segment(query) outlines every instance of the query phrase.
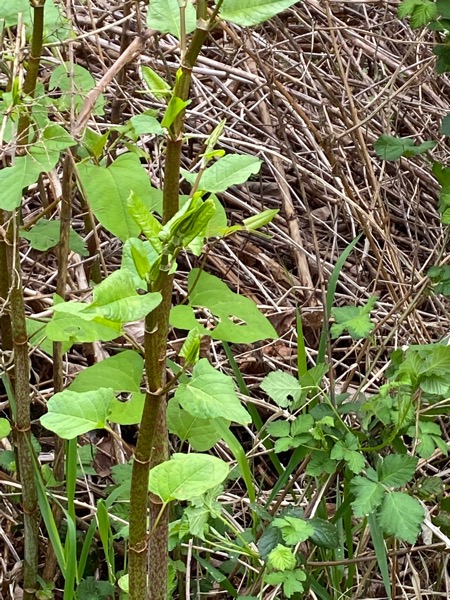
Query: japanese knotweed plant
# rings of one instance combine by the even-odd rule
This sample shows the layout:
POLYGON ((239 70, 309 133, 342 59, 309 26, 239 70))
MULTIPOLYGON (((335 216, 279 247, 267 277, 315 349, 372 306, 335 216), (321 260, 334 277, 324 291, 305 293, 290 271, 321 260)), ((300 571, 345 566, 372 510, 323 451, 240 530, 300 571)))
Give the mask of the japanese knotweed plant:
MULTIPOLYGON (((261 162, 253 156, 226 155, 216 147, 224 124, 220 122, 207 141, 197 173, 181 172, 184 132, 193 69, 205 41, 220 19, 242 26, 253 26, 294 4, 294 0, 275 0, 263 3, 258 0, 152 0, 147 9, 148 30, 135 40, 134 51, 141 49, 153 30, 171 34, 180 41, 180 65, 173 85, 148 67, 141 70, 149 93, 166 103, 162 116, 151 111, 134 117, 128 123, 106 128, 101 135, 85 127, 89 115, 103 114, 105 100, 87 69, 65 62, 54 68, 45 85, 38 80, 43 44, 70 38, 70 25, 52 0, 18 0, 0 8, 3 27, 25 27, 32 49, 25 61, 26 78, 22 84, 19 56, 4 65, 8 83, 1 96, 2 138, 16 149, 14 160, 0 172, 0 205, 7 228, 0 250, 1 271, 0 294, 11 312, 11 323, 4 313, 0 322, 4 349, 10 351, 13 369, 4 364, 12 384, 13 416, 21 477, 27 546, 25 560, 25 598, 33 598, 36 590, 38 517, 36 508, 38 497, 61 571, 65 578, 64 598, 70 600, 83 576, 86 556, 74 568, 75 537, 74 481, 67 480, 68 506, 64 513, 69 529, 64 549, 58 540, 30 442, 30 398, 28 342, 44 337, 53 342, 54 390, 41 424, 68 442, 66 473, 75 473, 77 436, 114 423, 139 425, 130 486, 128 582, 121 581, 131 600, 167 598, 169 502, 194 498, 223 482, 229 473, 226 462, 203 453, 222 437, 234 453, 252 501, 255 496, 245 454, 229 428, 231 422, 246 425, 251 418, 240 402, 232 380, 198 357, 202 335, 226 342, 250 343, 275 337, 275 331, 253 302, 230 291, 221 280, 196 268, 189 273, 186 302, 172 309, 172 292, 179 254, 188 251, 199 257, 208 241, 239 231, 251 232, 270 222, 276 211, 267 211, 229 228, 217 194, 259 172, 261 162), (106 230, 123 242, 122 267, 103 279, 92 275, 97 284, 83 301, 65 301, 68 249, 86 254, 83 242, 70 226, 74 184, 83 203, 106 230), (32 247, 43 251, 59 243, 58 283, 50 322, 26 321, 18 238, 28 239, 32 247), (126 351, 81 374, 68 389, 63 389, 62 355, 74 344, 111 341, 122 334, 124 323, 146 320, 143 352, 126 351), (22 225, 20 216, 23 192, 54 168, 63 157, 62 195, 33 221, 22 225), (152 186, 135 142, 144 134, 158 136, 166 156, 162 190, 152 186), (188 333, 169 378, 166 363, 167 339, 171 325, 188 333), (197 453, 168 455, 168 429, 189 441, 197 453), (180 195, 180 177, 191 186, 189 195, 180 195), (106 157, 111 143, 117 157, 110 163, 106 157), (59 204, 60 221, 47 218, 59 204), (69 132, 60 116, 65 114, 72 116, 69 132), (117 394, 130 394, 127 402, 118 401, 117 394), (168 392, 176 391, 167 406, 168 392)), ((100 504, 97 519, 102 540, 108 539, 104 505, 100 504)), ((105 554, 110 557, 110 548, 105 540, 105 554)))

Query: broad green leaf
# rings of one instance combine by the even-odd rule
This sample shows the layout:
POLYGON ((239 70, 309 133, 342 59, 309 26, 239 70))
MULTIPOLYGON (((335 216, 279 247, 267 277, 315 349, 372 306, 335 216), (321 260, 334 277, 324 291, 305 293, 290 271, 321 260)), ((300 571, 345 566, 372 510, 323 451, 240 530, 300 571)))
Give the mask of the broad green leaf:
POLYGON ((146 86, 148 92, 158 100, 163 99, 171 95, 171 88, 169 84, 162 78, 152 69, 148 66, 142 64, 141 68, 141 73, 142 79, 146 86))
MULTIPOLYGON (((210 167, 205 170, 200 181, 199 188, 205 192, 218 193, 226 191, 230 186, 242 184, 247 181, 250 176, 258 173, 263 162, 259 159, 250 155, 246 155, 230 154, 218 160, 210 167)), ((194 183, 197 177, 196 173, 189 173, 183 170, 183 175, 190 183, 194 183)))
POLYGON ((228 475, 229 469, 228 464, 218 458, 205 454, 183 454, 175 453, 170 460, 153 467, 150 472, 149 483, 149 490, 160 497, 164 503, 174 500, 188 500, 200 496, 210 489, 222 483, 228 475))
POLYGON ((97 341, 110 341, 120 336, 122 328, 121 323, 117 323, 100 317, 94 317, 91 321, 84 320, 75 314, 61 312, 53 315, 52 319, 46 326, 45 333, 49 340, 53 341, 70 342, 71 345, 77 343, 85 343, 97 341))
MULTIPOLYGON (((46 323, 41 322, 36 320, 27 318, 26 321, 26 325, 29 345, 33 347, 38 346, 43 351, 53 357, 53 342, 47 338, 46 331, 46 323)), ((71 347, 71 343, 65 341, 62 345, 62 351, 64 355, 71 347)))
POLYGON ((167 421, 169 432, 176 435, 183 441, 187 440, 194 450, 198 452, 205 452, 212 448, 221 438, 221 434, 215 426, 214 419, 203 419, 192 415, 181 408, 176 398, 170 398, 167 408, 167 421))
MULTIPOLYGON (((138 294, 134 288, 131 276, 127 271, 118 270, 114 272, 93 289, 93 302, 80 313, 81 318, 92 315, 99 316, 111 321, 123 323, 139 320, 145 317, 157 307, 161 302, 162 298, 160 293, 156 293, 138 294)), ((61 305, 54 308, 61 309, 61 305)))
POLYGON ((205 235, 206 238, 221 236, 223 236, 227 228, 227 218, 225 210, 219 199, 214 194, 210 194, 209 198, 214 204, 216 209, 214 214, 208 223, 206 228, 205 235))
POLYGON ((0 21, 4 19, 4 27, 10 27, 16 25, 18 21, 18 14, 21 13, 27 18, 28 24, 30 17, 30 9, 29 0, 6 0, 0 4, 0 21))
POLYGON ((55 166, 59 159, 59 152, 52 151, 48 151, 41 145, 37 144, 31 147, 28 156, 17 157, 13 165, 0 170, 0 209, 12 211, 20 205, 22 200, 22 190, 37 181, 40 173, 50 171, 55 166))
POLYGON ((131 118, 131 122, 135 131, 137 135, 144 135, 149 134, 164 135, 164 129, 155 117, 153 116, 142 113, 131 118))
POLYGON ((447 0, 436 0, 436 7, 439 15, 444 18, 446 19, 450 19, 450 6, 447 0))
POLYGON ((330 332, 332 338, 336 338, 343 334, 346 329, 353 339, 361 339, 367 337, 373 329, 375 325, 370 319, 370 313, 374 306, 378 298, 376 296, 372 296, 363 307, 355 307, 349 306, 337 308, 332 308, 332 312, 335 322, 331 327, 330 332))
POLYGON ((11 431, 11 427, 9 422, 8 420, 4 418, 0 418, 0 439, 7 437, 11 431))
MULTIPOLYGON (((169 33, 180 39, 181 34, 180 19, 180 13, 179 0, 152 0, 149 5, 147 16, 147 24, 149 28, 158 30, 162 33, 169 33)), ((185 11, 185 25, 187 34, 193 32, 196 26, 196 12, 191 0, 187 0, 185 11)))
POLYGON ((437 142, 428 141, 416 146, 414 140, 410 138, 400 138, 383 134, 383 135, 379 137, 375 143, 375 150, 378 156, 384 160, 390 161, 395 160, 403 156, 408 158, 425 153, 434 148, 437 142))
POLYGON ((196 328, 203 335, 208 335, 212 338, 235 343, 253 343, 259 340, 276 338, 277 334, 270 322, 261 313, 252 301, 231 291, 226 284, 218 278, 194 268, 188 275, 189 305, 178 305, 172 309, 170 317, 171 325, 178 328, 190 330, 196 328), (211 329, 205 327, 196 319, 194 309, 203 307, 209 310, 215 317, 215 328, 211 329))
POLYGON ((108 387, 112 388, 115 393, 124 392, 140 392, 140 386, 143 374, 143 369, 144 363, 142 357, 136 352, 130 350, 126 350, 113 356, 107 358, 81 371, 75 378, 69 388, 72 391, 80 393, 108 387))
POLYGON ((377 467, 379 482, 388 487, 396 488, 404 486, 411 480, 414 475, 418 462, 417 458, 403 454, 400 455, 392 454, 383 458, 377 467))
MULTIPOLYGON (((46 0, 44 8, 44 25, 43 38, 46 43, 53 41, 61 41, 66 39, 70 33, 70 27, 67 20, 62 14, 60 5, 55 5, 54 0, 46 0)), ((5 20, 4 27, 10 27, 18 24, 18 14, 22 13, 23 23, 27 28, 29 34, 33 20, 33 11, 29 0, 3 0, 0 4, 0 26, 3 19, 5 20)))
POLYGON ((121 155, 107 168, 85 163, 77 164, 77 171, 90 206, 99 222, 109 231, 124 241, 131 237, 138 237, 141 232, 140 228, 129 213, 127 202, 131 192, 135 193, 143 202, 149 211, 159 210, 161 197, 159 191, 151 187, 148 175, 135 154, 126 153, 121 155))
POLYGON ((282 544, 278 544, 268 555, 268 565, 272 568, 276 570, 281 571, 291 570, 295 567, 296 563, 296 558, 292 550, 288 548, 282 544))
POLYGON ((335 444, 330 453, 330 458, 334 460, 339 460, 343 459, 347 463, 350 470, 357 475, 364 467, 366 462, 363 454, 359 451, 357 438, 351 433, 347 433, 344 440, 340 440, 335 444))
POLYGON ((308 521, 313 528, 313 534, 309 536, 311 542, 317 546, 330 549, 339 548, 339 536, 337 527, 331 522, 318 517, 314 517, 308 521))
POLYGON ((224 0, 220 13, 221 18, 226 21, 245 27, 256 25, 271 18, 295 4, 299 0, 224 0))
MULTIPOLYGON (((55 102, 61 111, 70 111, 72 104, 76 113, 78 113, 84 103, 86 96, 95 86, 95 80, 89 71, 80 65, 64 62, 54 69, 50 78, 49 85, 49 91, 57 90, 55 102)), ((103 108, 105 101, 103 94, 101 94, 95 105, 93 114, 101 115, 104 113, 103 108)))
POLYGON ((76 145, 76 142, 62 126, 55 124, 49 124, 43 131, 41 141, 44 145, 46 150, 57 151, 62 151, 72 146, 76 145))
POLYGON ((246 426, 251 420, 249 414, 242 405, 236 393, 232 378, 216 370, 207 359, 201 359, 194 367, 192 375, 188 383, 181 383, 175 393, 175 397, 179 403, 187 412, 193 416, 205 419, 212 419, 220 417, 246 426))
MULTIPOLYGON (((60 221, 56 220, 50 221, 43 217, 39 222, 28 231, 21 231, 20 236, 30 241, 31 247, 39 251, 46 251, 59 243, 60 239, 60 221)), ((69 241, 69 246, 70 250, 84 256, 89 254, 86 249, 84 241, 80 235, 70 228, 69 241)))
POLYGON ((263 380, 260 386, 279 407, 286 408, 294 401, 298 401, 301 396, 302 388, 297 378, 286 372, 282 371, 271 371, 263 380))
POLYGON ((353 512, 356 517, 363 517, 367 516, 375 510, 381 503, 385 494, 384 488, 379 482, 375 482, 360 476, 352 478, 351 489, 356 498, 352 503, 353 512))
POLYGON ((121 401, 116 398, 112 401, 110 413, 108 419, 109 421, 123 425, 133 425, 138 424, 141 422, 146 396, 142 393, 136 392, 131 395, 130 400, 121 401))
POLYGON ((273 525, 281 529, 283 539, 285 543, 292 546, 304 541, 305 541, 313 535, 314 529, 311 524, 303 519, 291 516, 285 516, 283 517, 275 518, 273 521, 273 525))
POLYGON ((425 514, 424 509, 418 500, 402 492, 393 492, 385 495, 383 503, 379 511, 379 521, 380 525, 385 532, 390 535, 394 535, 397 539, 412 544, 416 543, 425 514))
POLYGON ((72 439, 95 429, 104 428, 107 423, 107 419, 110 412, 110 407, 114 399, 114 391, 110 388, 100 388, 94 391, 79 393, 68 390, 58 393, 51 397, 47 404, 47 413, 41 417, 41 424, 48 429, 64 439, 72 439))

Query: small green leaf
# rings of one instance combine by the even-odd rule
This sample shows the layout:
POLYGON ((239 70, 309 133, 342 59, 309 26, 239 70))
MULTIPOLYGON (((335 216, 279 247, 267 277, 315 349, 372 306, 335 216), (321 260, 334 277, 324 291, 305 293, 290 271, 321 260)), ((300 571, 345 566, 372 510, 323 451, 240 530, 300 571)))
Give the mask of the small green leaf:
POLYGON ((403 156, 406 157, 410 157, 422 154, 427 152, 435 147, 436 142, 428 141, 416 146, 414 140, 410 138, 400 138, 383 134, 375 143, 375 150, 378 156, 384 160, 390 161, 395 160, 403 156))
POLYGON ((359 450, 357 438, 351 433, 347 433, 344 439, 337 442, 332 449, 329 457, 334 460, 339 460, 343 459, 347 463, 350 470, 357 475, 364 467, 366 462, 363 454, 359 450))
POLYGON ((286 372, 282 371, 271 371, 263 380, 260 386, 278 406, 284 408, 288 407, 291 403, 299 400, 302 392, 302 388, 297 378, 286 372))
POLYGON ((201 336, 197 330, 195 328, 189 332, 183 345, 179 353, 179 356, 184 358, 187 366, 196 364, 199 360, 200 356, 200 348, 201 336))
POLYGON ((188 383, 181 383, 176 390, 175 397, 182 407, 193 416, 206 419, 219 417, 245 425, 251 421, 250 417, 237 396, 232 378, 216 370, 207 359, 201 359, 194 367, 192 375, 188 383))
POLYGON ((403 0, 398 9, 398 15, 401 20, 406 17, 410 17, 411 27, 414 28, 420 28, 437 18, 437 5, 431 0, 403 0))
POLYGON ((343 334, 346 329, 353 339, 362 339, 368 336, 373 329, 375 325, 370 319, 370 313, 378 299, 376 296, 371 296, 364 307, 352 307, 350 306, 338 308, 332 308, 332 312, 335 322, 331 327, 330 332, 332 338, 336 338, 343 334))
POLYGON ((305 572, 300 569, 296 569, 277 573, 269 573, 264 578, 265 583, 272 585, 278 585, 282 584, 283 588, 283 593, 288 599, 296 593, 301 594, 304 590, 303 581, 306 581, 307 577, 305 572))
POLYGON ((11 431, 11 427, 9 422, 8 420, 4 418, 0 418, 0 439, 7 437, 11 431))
POLYGON ((269 434, 270 435, 275 438, 281 438, 286 437, 290 435, 290 425, 289 421, 283 420, 278 420, 270 422, 266 425, 266 429, 269 434))
POLYGON ((442 134, 446 136, 450 136, 450 113, 448 113, 443 119, 441 124, 441 128, 440 130, 441 134, 442 134))
MULTIPOLYGON (((212 166, 206 169, 202 175, 199 186, 200 189, 206 192, 217 193, 223 192, 232 186, 241 184, 247 181, 251 175, 255 175, 259 172, 262 162, 260 159, 250 155, 229 154, 215 162, 212 166)), ((182 172, 186 179, 193 184, 197 177, 195 173, 182 172)))
POLYGON ((170 100, 160 126, 169 129, 174 122, 177 117, 191 102, 191 100, 183 101, 180 97, 172 96, 171 100, 170 100))
POLYGON ((175 499, 180 500, 188 500, 201 495, 210 489, 222 483, 227 476, 229 471, 228 465, 220 459, 206 454, 179 454, 175 453, 170 460, 153 467, 150 472, 149 483, 149 490, 160 497, 163 502, 169 502, 175 499))
POLYGON ((276 570, 281 571, 291 570, 295 567, 296 563, 296 559, 294 554, 292 550, 281 544, 279 544, 268 554, 268 565, 272 568, 276 570))
POLYGON ((383 486, 378 482, 372 481, 364 477, 359 476, 352 478, 351 489, 356 498, 352 503, 353 512, 356 517, 363 517, 367 516, 375 510, 382 502, 385 492, 383 486))
POLYGON ((47 403, 47 413, 41 417, 41 424, 48 429, 64 439, 72 439, 95 429, 105 428, 111 405, 114 399, 114 391, 110 388, 99 388, 94 391, 79 393, 68 390, 53 395, 47 403))
POLYGON ((277 209, 267 209, 257 214, 243 220, 242 222, 244 226, 247 230, 254 231, 272 222, 275 217, 280 211, 277 209))
POLYGON ((143 65, 140 68, 141 72, 141 76, 144 83, 149 93, 158 100, 160 100, 170 96, 171 92, 171 88, 169 84, 162 78, 152 69, 149 66, 143 65))
POLYGON ((283 539, 286 544, 291 545, 295 545, 308 539, 314 534, 314 528, 310 523, 300 518, 288 516, 273 519, 273 525, 281 529, 283 539))
POLYGON ((387 534, 396 536, 399 540, 412 544, 415 543, 420 532, 420 528, 425 515, 424 509, 419 501, 404 493, 400 492, 393 492, 385 495, 383 503, 379 511, 379 521, 382 528, 387 534))
POLYGON ((411 480, 414 475, 418 462, 417 458, 403 454, 400 455, 392 454, 381 460, 377 467, 379 482, 388 487, 396 488, 404 486, 411 480))

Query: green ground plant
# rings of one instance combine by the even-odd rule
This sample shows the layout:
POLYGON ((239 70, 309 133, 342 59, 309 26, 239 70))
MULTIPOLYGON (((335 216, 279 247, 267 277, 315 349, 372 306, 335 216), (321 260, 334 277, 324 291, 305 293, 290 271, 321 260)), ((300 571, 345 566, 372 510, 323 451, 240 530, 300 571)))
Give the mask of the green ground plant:
MULTIPOLYGON (((70 24, 52 0, 15 1, 0 11, 6 30, 24 24, 32 47, 23 86, 13 57, 4 62, 9 84, 1 94, 2 139, 15 142, 15 157, 0 173, 0 207, 5 235, 0 245, 0 296, 10 311, 0 319, 3 355, 2 378, 11 404, 11 421, 0 420, 2 438, 12 433, 18 456, 2 453, 2 465, 20 475, 25 533, 24 598, 52 598, 55 575, 50 551, 43 573, 38 569, 38 506, 64 584, 63 599, 120 596, 124 598, 163 600, 175 592, 190 597, 183 583, 189 539, 223 552, 230 558, 219 566, 192 550, 204 578, 202 592, 219 585, 232 598, 263 598, 265 586, 277 587, 284 598, 299 597, 310 589, 321 599, 351 597, 356 570, 332 564, 344 556, 354 558, 354 537, 370 534, 387 595, 392 594, 386 552, 397 540, 413 544, 419 536, 428 496, 415 480, 418 457, 427 458, 436 448, 448 452, 434 417, 448 405, 450 349, 445 343, 413 347, 394 353, 384 386, 373 396, 337 394, 327 378, 333 363, 327 351, 330 338, 372 339, 375 295, 360 306, 334 306, 338 278, 345 262, 361 238, 356 238, 339 259, 328 283, 324 324, 316 363, 308 368, 300 313, 298 320, 298 376, 274 370, 263 379, 259 392, 269 398, 276 411, 263 423, 234 360, 230 344, 248 344, 276 338, 276 331, 254 302, 232 291, 222 280, 204 271, 204 258, 216 240, 240 232, 256 235, 276 217, 277 210, 266 210, 230 227, 218 195, 258 174, 262 163, 256 156, 227 154, 219 146, 225 122, 219 122, 208 137, 195 173, 181 170, 192 71, 204 43, 220 19, 245 27, 259 24, 295 3, 290 0, 222 0, 216 1, 152 0, 147 11, 147 29, 135 42, 139 51, 153 30, 174 36, 179 42, 180 64, 172 83, 147 66, 141 68, 146 93, 164 103, 160 111, 149 110, 98 132, 86 125, 90 116, 105 114, 104 90, 84 67, 60 60, 47 81, 39 81, 43 43, 59 45, 70 37, 70 24), (97 502, 95 516, 80 536, 75 494, 77 479, 91 469, 92 449, 77 445, 77 439, 100 428, 117 438, 115 425, 139 427, 138 437, 130 463, 113 466, 113 484, 97 502), (73 199, 75 195, 105 230, 122 243, 121 267, 112 273, 92 271, 92 290, 79 290, 80 301, 66 300, 68 252, 96 256, 72 226, 73 199), (19 252, 20 239, 41 252, 58 246, 58 280, 50 319, 37 319, 26 312, 19 252), (53 356, 55 389, 39 422, 55 435, 57 454, 52 470, 41 468, 31 430, 29 344, 53 356), (73 346, 114 340, 124 334, 124 324, 145 321, 144 346, 117 353, 83 370, 64 388, 63 355, 73 346), (59 164, 62 168, 62 196, 30 223, 21 223, 23 193, 59 164), (269 450, 279 479, 269 495, 262 498, 249 456, 235 430, 236 425, 253 427, 257 442, 269 450), (300 508, 295 483, 300 473, 305 476, 305 496, 331 478, 336 479, 336 513, 330 519, 324 497, 310 515, 300 508), (139 143, 142 136, 155 136, 166 158, 161 189, 152 186, 144 162, 151 160, 139 143), (242 479, 250 514, 239 528, 230 516, 231 508, 220 499, 226 484, 242 479), (220 371, 199 354, 204 337, 223 343, 235 378, 220 371), (172 307, 173 283, 182 254, 193 254, 199 266, 189 271, 183 301, 172 307), (104 579, 95 581, 88 568, 94 544, 104 553, 104 579), (175 360, 166 359, 170 327, 184 333, 184 342, 175 360), (233 459, 229 462, 207 452, 223 441, 233 459), (115 550, 117 540, 126 541, 127 553, 119 568, 115 550), (169 433, 179 438, 179 451, 169 456, 169 433), (331 568, 320 569, 307 564, 312 555, 331 568), (65 501, 60 500, 61 485, 65 486, 65 501), (236 587, 237 574, 244 583, 236 587)), ((434 145, 382 136, 375 149, 386 160, 428 152, 434 145)), ((403 3, 403 10, 423 26, 417 12, 427 2, 403 3)), ((444 166, 435 169, 446 199, 449 176, 444 166)), ((441 27, 445 15, 440 2, 430 18, 441 27)))

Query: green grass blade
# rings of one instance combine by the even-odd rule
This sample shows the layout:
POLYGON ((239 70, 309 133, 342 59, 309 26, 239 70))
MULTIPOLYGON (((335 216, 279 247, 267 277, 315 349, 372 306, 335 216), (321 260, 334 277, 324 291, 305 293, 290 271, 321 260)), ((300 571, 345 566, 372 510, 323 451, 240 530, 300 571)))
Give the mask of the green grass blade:
POLYGON ((225 425, 219 420, 217 420, 217 427, 221 434, 222 438, 228 446, 236 460, 240 469, 246 487, 250 502, 256 502, 256 495, 251 472, 244 449, 238 440, 226 425, 225 425))
POLYGON ((54 550, 58 565, 64 579, 66 575, 66 561, 59 533, 47 495, 47 491, 40 473, 36 466, 35 471, 36 484, 39 508, 45 525, 50 542, 54 550))
POLYGON ((307 371, 307 359, 305 341, 303 334, 302 319, 301 314, 301 310, 297 308, 296 315, 297 341, 298 347, 297 363, 299 380, 307 371))
POLYGON ((92 545, 92 541, 94 538, 95 532, 97 528, 97 523, 95 519, 93 519, 86 533, 79 559, 78 564, 78 579, 80 582, 83 578, 87 562, 92 545))
MULTIPOLYGON (((223 346, 239 389, 241 393, 247 396, 251 395, 240 370, 234 358, 231 348, 227 342, 223 342, 223 346)), ((264 424, 256 406, 249 402, 246 407, 252 419, 253 424, 259 433, 263 429, 264 424)), ((278 474, 281 475, 284 470, 276 454, 270 451, 269 457, 278 474)), ((273 450, 274 446, 273 442, 269 439, 265 439, 261 442, 268 451, 273 450)))
POLYGON ((317 365, 325 362, 326 347, 327 343, 329 321, 336 291, 339 276, 345 262, 352 251, 361 238, 362 232, 349 244, 338 259, 333 269, 328 283, 326 295, 326 302, 324 318, 324 322, 321 334, 317 359, 317 365))
POLYGON ((73 600, 75 597, 75 589, 77 581, 77 570, 78 566, 77 561, 77 539, 75 522, 71 517, 67 511, 64 511, 66 517, 67 529, 64 551, 66 563, 66 569, 64 587, 64 600, 73 600))
POLYGON ((375 513, 371 513, 367 519, 369 526, 372 540, 378 564, 388 599, 391 598, 391 588, 387 556, 386 548, 382 531, 377 521, 375 513))
POLYGON ((104 500, 100 499, 97 504, 97 520, 99 533, 107 563, 108 573, 110 583, 115 583, 115 564, 112 540, 112 535, 108 512, 106 504, 104 500))
POLYGON ((66 447, 66 489, 68 501, 68 512, 73 522, 75 522, 75 506, 74 504, 76 488, 77 468, 78 453, 77 446, 77 438, 68 440, 66 447))

